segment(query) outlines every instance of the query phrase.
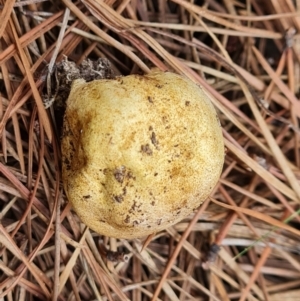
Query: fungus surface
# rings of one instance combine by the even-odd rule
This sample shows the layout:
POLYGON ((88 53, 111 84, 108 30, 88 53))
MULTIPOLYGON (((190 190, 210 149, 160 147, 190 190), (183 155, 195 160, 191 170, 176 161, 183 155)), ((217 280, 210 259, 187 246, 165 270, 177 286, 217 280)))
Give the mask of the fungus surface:
POLYGON ((106 80, 96 80, 88 83, 80 79, 74 81, 68 100, 64 120, 62 144, 62 163, 64 188, 67 196, 77 214, 85 224, 98 233, 116 238, 129 238, 142 237, 164 229, 183 219, 201 204, 209 195, 215 186, 220 176, 224 160, 224 144, 220 124, 215 110, 209 98, 202 88, 183 76, 168 72, 153 71, 145 76, 135 75, 106 80))

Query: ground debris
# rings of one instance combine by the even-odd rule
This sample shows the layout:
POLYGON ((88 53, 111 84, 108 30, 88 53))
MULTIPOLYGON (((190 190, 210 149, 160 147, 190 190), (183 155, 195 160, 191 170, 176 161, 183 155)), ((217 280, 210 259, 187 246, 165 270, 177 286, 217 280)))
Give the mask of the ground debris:
POLYGON ((72 82, 77 79, 83 79, 87 82, 100 79, 111 79, 115 77, 109 60, 105 58, 100 58, 95 61, 89 59, 85 60, 80 64, 76 66, 76 63, 65 58, 65 59, 56 65, 55 72, 51 76, 51 95, 46 98, 49 99, 53 99, 55 107, 65 107, 65 103, 69 95, 71 88, 72 82))

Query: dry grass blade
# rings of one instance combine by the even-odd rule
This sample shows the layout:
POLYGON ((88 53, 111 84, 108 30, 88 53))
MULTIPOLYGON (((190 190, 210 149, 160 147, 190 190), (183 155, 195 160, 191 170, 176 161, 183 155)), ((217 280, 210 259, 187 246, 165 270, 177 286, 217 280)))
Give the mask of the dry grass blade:
MULTIPOLYGON (((237 263, 233 261, 230 255, 225 250, 221 250, 219 255, 226 264, 227 265, 234 271, 235 271, 237 277, 245 284, 247 284, 248 283, 250 279, 248 275, 243 271, 237 263)), ((253 284, 251 288, 252 291, 258 296, 259 300, 264 300, 263 292, 260 289, 256 284, 253 284)), ((248 294, 250 295, 246 296, 251 299, 253 299, 253 295, 248 294)))
POLYGON ((8 22, 15 3, 15 1, 6 1, 0 16, 1 20, 2 20, 0 26, 0 37, 2 37, 8 22))
POLYGON ((219 202, 215 200, 211 199, 214 203, 220 206, 237 211, 237 212, 241 212, 254 217, 265 221, 270 224, 271 224, 275 227, 276 227, 289 231, 294 234, 298 236, 300 235, 300 231, 293 228, 279 221, 259 212, 257 212, 250 210, 246 208, 242 208, 229 205, 219 202))
POLYGON ((253 51, 259 61, 272 79, 277 85, 285 95, 292 104, 293 104, 296 114, 299 114, 298 117, 300 117, 300 105, 298 100, 296 96, 293 93, 283 82, 276 74, 272 68, 271 68, 267 62, 255 47, 253 47, 253 51))
POLYGON ((55 253, 54 274, 52 298, 53 301, 58 299, 59 293, 59 281, 60 261, 61 246, 60 235, 60 230, 61 232, 60 223, 60 212, 61 200, 61 196, 60 194, 57 204, 56 208, 55 227, 55 248, 56 252, 55 253))
POLYGON ((171 269, 174 262, 181 249, 182 246, 185 240, 188 236, 194 225, 197 221, 199 217, 203 212, 208 204, 206 201, 200 208, 197 213, 191 221, 188 228, 186 229, 179 242, 175 249, 169 262, 160 280, 152 298, 153 301, 157 298, 163 285, 166 278, 171 269))
POLYGON ((85 20, 86 24, 100 37, 111 45, 122 51, 135 62, 146 72, 149 70, 147 66, 132 52, 129 50, 116 40, 111 37, 101 30, 95 25, 94 26, 93 22, 86 18, 84 14, 73 4, 68 0, 63 0, 67 7, 68 6, 70 10, 82 20, 85 20))
MULTIPOLYGON (((58 294, 63 290, 67 280, 68 279, 71 272, 81 251, 81 248, 76 248, 71 257, 69 260, 60 276, 59 286, 59 290, 58 294)), ((88 230, 88 228, 86 228, 81 237, 79 241, 80 245, 81 244, 85 241, 85 235, 87 234, 88 230)))
POLYGON ((115 0, 49 1, 43 0, 5 1, 0 2, 0 134, 1 138, 0 157, 0 300, 106 300, 159 301, 240 300, 263 301, 296 300, 299 294, 300 256, 299 238, 300 164, 300 131, 299 127, 300 107, 300 2, 288 0, 245 1, 223 0, 186 1, 115 0), (62 93, 56 86, 61 84, 57 64, 66 59, 78 65, 88 59, 108 58, 115 74, 120 75, 148 73, 154 67, 183 74, 201 86, 216 108, 225 138, 226 154, 223 173, 209 200, 193 214, 167 230, 139 239, 129 240, 108 238, 83 227, 67 200, 62 188, 60 143, 63 109, 59 100, 62 93), (50 100, 57 95, 53 106, 50 100))
POLYGON ((236 155, 241 158, 242 158, 243 162, 247 165, 259 175, 272 185, 276 186, 277 189, 284 194, 290 198, 296 201, 298 201, 298 199, 294 191, 290 189, 290 188, 280 181, 262 166, 244 153, 244 152, 237 148, 234 144, 227 140, 225 140, 225 143, 229 150, 230 150, 236 155))
POLYGON ((238 31, 247 32, 251 32, 255 34, 255 36, 259 36, 267 38, 274 38, 272 39, 281 38, 281 34, 269 31, 250 28, 247 26, 238 25, 238 24, 228 21, 211 14, 210 13, 209 11, 198 6, 182 0, 171 0, 174 2, 179 4, 187 9, 196 13, 200 16, 204 18, 217 23, 226 27, 232 28, 238 31))
POLYGON ((26 74, 32 90, 33 92, 34 98, 36 102, 38 109, 40 115, 42 120, 45 131, 49 140, 51 141, 52 139, 52 134, 48 117, 42 100, 35 83, 32 75, 30 71, 30 67, 29 63, 21 46, 15 29, 13 25, 11 25, 17 47, 18 50, 25 69, 26 74))
MULTIPOLYGON (((0 233, 1 231, 0 238, 1 244, 13 253, 17 258, 21 259, 35 278, 38 283, 42 289, 44 294, 48 297, 50 297, 50 293, 49 291, 42 280, 41 280, 38 269, 31 264, 25 256, 21 253, 19 249, 11 239, 7 232, 5 230, 1 224, 0 227, 0 233)), ((9 286, 8 290, 14 289, 13 288, 14 284, 10 282, 8 285, 9 286)), ((0 295, 1 297, 5 296, 7 293, 7 291, 1 293, 0 295)))
MULTIPOLYGON (((40 24, 34 28, 29 32, 20 37, 20 42, 22 47, 26 47, 29 43, 33 41, 42 34, 53 28, 53 27, 59 23, 59 19, 61 18, 62 14, 62 12, 61 12, 54 15, 40 24)), ((17 49, 16 50, 16 45, 12 44, 0 53, 0 65, 10 58, 16 53, 17 49)))

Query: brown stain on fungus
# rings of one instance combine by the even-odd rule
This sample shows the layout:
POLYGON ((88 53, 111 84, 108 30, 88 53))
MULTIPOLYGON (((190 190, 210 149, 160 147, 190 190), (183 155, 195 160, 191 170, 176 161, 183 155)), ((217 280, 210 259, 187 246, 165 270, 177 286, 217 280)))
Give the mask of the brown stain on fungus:
POLYGON ((135 211, 141 207, 142 205, 143 204, 139 204, 139 206, 136 200, 134 200, 132 206, 131 205, 131 210, 135 211))
POLYGON ((113 173, 115 178, 118 182, 122 184, 124 180, 126 173, 126 167, 124 166, 119 166, 121 167, 117 167, 114 171, 114 173, 113 173))
POLYGON ((146 145, 141 145, 141 152, 147 155, 151 156, 153 152, 152 151, 152 150, 149 145, 150 144, 144 144, 146 145))
POLYGON ((158 140, 157 140, 155 132, 152 132, 151 137, 151 141, 153 145, 157 148, 158 148, 158 140))
POLYGON ((114 195, 113 198, 116 202, 121 203, 122 203, 124 199, 122 195, 114 195))
POLYGON ((124 221, 126 224, 130 223, 130 217, 131 216, 127 215, 124 221))

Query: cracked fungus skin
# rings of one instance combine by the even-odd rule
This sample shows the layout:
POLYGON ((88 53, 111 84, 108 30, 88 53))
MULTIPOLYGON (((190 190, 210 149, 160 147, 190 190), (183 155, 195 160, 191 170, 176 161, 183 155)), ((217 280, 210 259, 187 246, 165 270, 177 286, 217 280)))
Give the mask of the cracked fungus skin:
POLYGON ((182 220, 202 203, 209 195, 219 179, 224 160, 224 144, 220 125, 215 109, 203 90, 185 77, 168 72, 152 71, 149 75, 132 75, 111 80, 98 80, 87 83, 83 80, 77 80, 73 83, 64 119, 64 130, 62 144, 63 182, 68 199, 81 220, 94 231, 107 236, 119 238, 131 238, 142 237, 164 229, 182 220))

